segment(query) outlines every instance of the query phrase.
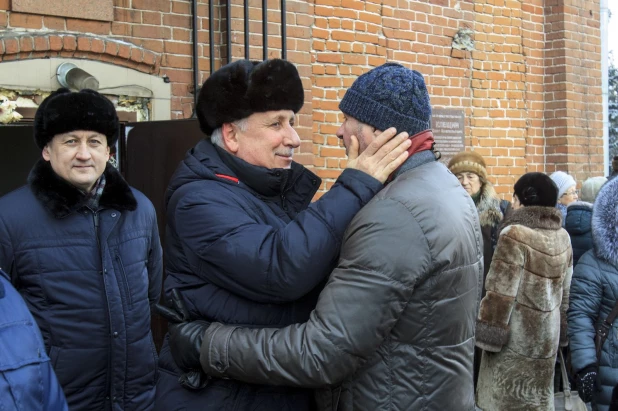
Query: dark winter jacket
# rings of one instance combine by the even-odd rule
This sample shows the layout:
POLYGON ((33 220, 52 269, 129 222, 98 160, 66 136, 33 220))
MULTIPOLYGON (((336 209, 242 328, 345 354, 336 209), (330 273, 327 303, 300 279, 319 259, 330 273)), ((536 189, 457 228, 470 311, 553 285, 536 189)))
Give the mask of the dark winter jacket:
POLYGON ((572 271, 572 254, 569 236, 561 226, 560 211, 553 207, 527 206, 514 211, 504 223, 485 284, 487 292, 481 303, 476 331, 476 345, 483 350, 477 386, 477 406, 484 411, 516 411, 520 410, 553 411, 553 378, 557 352, 559 344, 566 345, 566 315, 572 271))
POLYGON ((618 234, 616 230, 618 226, 618 215, 615 210, 618 205, 618 179, 612 179, 606 183, 597 196, 593 207, 592 226, 593 249, 584 254, 575 268, 571 290, 570 307, 568 313, 571 362, 574 371, 578 372, 590 366, 598 366, 597 390, 593 399, 600 411, 608 411, 613 388, 618 382, 618 343, 618 321, 614 321, 602 349, 600 361, 597 360, 594 345, 595 325, 607 317, 618 299, 618 234))
POLYGON ((593 204, 581 201, 577 201, 568 205, 565 223, 565 228, 570 235, 573 252, 573 262, 575 266, 583 254, 592 248, 592 223, 591 225, 593 204))
MULTIPOLYGON (((251 165, 204 140, 190 150, 171 180, 167 200, 166 273, 165 289, 179 288, 193 318, 259 327, 281 327, 307 320, 326 279, 336 263, 345 228, 354 216, 383 186, 379 181, 357 170, 345 170, 331 189, 318 201, 310 203, 320 184, 320 178, 295 162, 289 170, 264 168, 251 165)), ((201 391, 191 392, 178 385, 178 371, 171 357, 168 344, 164 344, 160 357, 161 377, 157 386, 157 410, 176 410, 301 411, 311 409, 312 390, 281 388, 246 384, 230 380, 214 380, 201 391)))
POLYGON ((0 271, 0 410, 7 411, 68 411, 67 405, 62 389, 57 380, 47 355, 40 332, 33 317, 19 294, 10 283, 8 277, 4 272, 0 271))
POLYGON ((0 265, 10 274, 11 280, 23 297, 39 326, 51 361, 72 411, 115 410, 150 410, 153 404, 156 375, 156 353, 150 330, 150 306, 159 299, 162 269, 161 252, 154 208, 144 195, 128 186, 117 171, 109 164, 105 170, 106 184, 100 200, 100 209, 94 212, 82 205, 84 197, 79 190, 55 174, 47 161, 39 160, 29 176, 29 184, 0 198, 0 265))
POLYGON ((256 330, 215 323, 205 332, 201 355, 202 365, 208 374, 231 377, 251 382, 320 388, 315 392, 319 410, 393 411, 398 410, 473 410, 472 358, 474 343, 474 326, 482 274, 482 240, 476 208, 455 177, 427 150, 409 158, 396 178, 357 214, 346 231, 339 261, 307 322, 280 329, 267 328, 256 330))

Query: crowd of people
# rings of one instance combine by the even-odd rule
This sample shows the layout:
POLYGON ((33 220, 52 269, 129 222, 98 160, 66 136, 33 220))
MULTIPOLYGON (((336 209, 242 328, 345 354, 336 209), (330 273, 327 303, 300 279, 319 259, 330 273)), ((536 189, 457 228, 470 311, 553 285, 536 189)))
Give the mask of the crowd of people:
POLYGON ((524 174, 514 183, 511 202, 500 198, 492 184, 484 158, 474 150, 461 152, 442 165, 431 129, 431 101, 421 73, 390 62, 359 75, 338 104, 344 120, 337 132, 348 155, 347 165, 330 190, 314 202, 321 178, 292 159, 301 141, 293 126, 306 98, 297 68, 284 59, 262 61, 237 60, 213 73, 201 87, 195 113, 206 137, 187 153, 170 181, 166 195, 165 251, 161 246, 154 207, 142 193, 129 186, 108 160, 119 133, 118 118, 112 102, 95 91, 58 89, 42 102, 35 115, 34 139, 43 154, 32 169, 25 186, 0 198, 0 401, 1 410, 249 410, 253 411, 404 410, 554 410, 555 394, 573 387, 596 411, 618 410, 618 340, 618 303, 618 178, 592 177, 581 184, 581 202, 574 177, 565 172, 524 174), (151 333, 152 314, 169 320, 169 331, 158 353, 151 333), (562 367, 569 370, 569 378, 555 380, 562 367))

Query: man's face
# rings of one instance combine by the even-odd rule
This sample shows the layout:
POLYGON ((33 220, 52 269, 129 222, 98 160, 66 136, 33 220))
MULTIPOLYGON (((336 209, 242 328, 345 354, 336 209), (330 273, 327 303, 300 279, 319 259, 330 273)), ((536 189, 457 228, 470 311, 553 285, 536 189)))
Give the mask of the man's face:
POLYGON ((375 137, 375 129, 367 124, 361 122, 354 118, 344 114, 344 120, 340 127, 336 133, 337 137, 343 140, 344 145, 346 149, 346 154, 348 154, 351 142, 351 136, 355 135, 359 142, 359 154, 363 152, 373 140, 375 137))
POLYGON ((255 113, 248 117, 246 130, 235 129, 237 148, 233 151, 236 156, 251 164, 268 168, 290 168, 292 163, 294 149, 300 146, 300 138, 294 129, 295 115, 292 110, 281 110, 255 113))
POLYGON ((107 144, 107 139, 105 135, 91 131, 73 131, 71 132, 57 135, 43 148, 42 155, 45 160, 50 162, 52 168, 57 175, 82 191, 89 192, 102 174, 110 157, 110 149, 107 144))

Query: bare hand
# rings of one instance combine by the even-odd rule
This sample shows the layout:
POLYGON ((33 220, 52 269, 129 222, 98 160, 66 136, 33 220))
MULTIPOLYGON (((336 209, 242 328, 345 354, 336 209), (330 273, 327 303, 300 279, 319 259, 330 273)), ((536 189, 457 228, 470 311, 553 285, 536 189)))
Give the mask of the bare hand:
POLYGON ((348 149, 348 157, 347 168, 350 168, 365 172, 383 183, 398 168, 403 164, 408 157, 407 150, 411 144, 408 133, 404 132, 396 134, 396 128, 390 128, 379 134, 360 155, 358 153, 359 145, 357 137, 352 135, 350 146, 348 149))

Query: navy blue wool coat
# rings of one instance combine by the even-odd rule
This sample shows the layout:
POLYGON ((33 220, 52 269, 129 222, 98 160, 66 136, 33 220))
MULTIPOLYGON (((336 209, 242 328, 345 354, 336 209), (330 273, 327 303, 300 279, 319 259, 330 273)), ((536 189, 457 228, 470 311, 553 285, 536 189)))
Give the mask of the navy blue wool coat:
MULTIPOLYGON (((383 186, 379 181, 357 170, 345 170, 332 188, 318 201, 310 203, 320 184, 320 178, 295 162, 289 170, 264 168, 251 165, 204 140, 190 150, 171 180, 167 195, 166 268, 165 290, 179 289, 193 318, 258 327, 281 327, 306 321, 328 276, 336 264, 344 231, 351 219, 383 186)), ((168 344, 164 343, 160 355, 160 377, 157 387, 157 410, 207 410, 302 411, 311 409, 313 392, 306 389, 252 385, 229 380, 214 380, 201 391, 188 391, 178 384, 179 372, 170 354, 168 344)))
POLYGON ((157 354, 152 340, 150 324, 150 307, 160 296, 162 268, 161 250, 154 207, 144 195, 128 186, 117 171, 109 164, 105 170, 106 182, 98 210, 91 210, 83 205, 83 194, 54 173, 49 163, 39 160, 30 174, 28 185, 0 198, 0 266, 10 274, 11 280, 26 302, 40 328, 48 354, 72 411, 113 410, 148 410, 153 408, 156 377, 157 354))

